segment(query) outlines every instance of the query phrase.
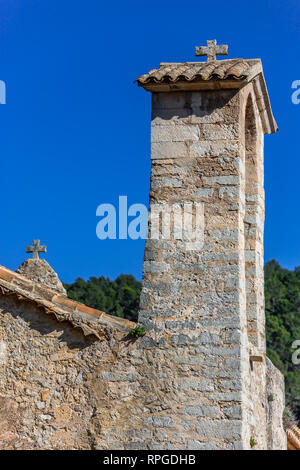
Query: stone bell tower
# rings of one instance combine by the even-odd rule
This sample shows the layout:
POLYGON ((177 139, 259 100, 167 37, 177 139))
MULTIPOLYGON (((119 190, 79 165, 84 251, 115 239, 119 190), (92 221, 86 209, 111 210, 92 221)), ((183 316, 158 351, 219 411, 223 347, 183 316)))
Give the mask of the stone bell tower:
POLYGON ((216 60, 216 54, 227 54, 227 46, 218 46, 215 41, 207 41, 207 47, 196 47, 196 56, 207 56, 206 62, 161 63, 159 68, 137 78, 138 85, 152 93, 151 154, 152 162, 150 204, 150 213, 155 208, 156 214, 149 222, 149 237, 146 243, 139 322, 147 327, 148 333, 141 343, 145 358, 139 372, 148 397, 146 408, 150 414, 145 420, 148 438, 144 440, 148 448, 209 449, 250 449, 285 448, 285 439, 281 421, 284 398, 282 376, 266 358, 265 335, 263 258, 264 203, 263 146, 264 134, 276 133, 277 126, 272 113, 260 59, 242 59, 216 60), (190 239, 186 219, 201 236, 196 243, 190 239), (197 220, 196 213, 199 206, 202 212, 197 220), (267 398, 275 391, 272 402, 267 398), (159 231, 153 236, 154 225, 159 231), (170 228, 165 231, 166 219, 170 228))

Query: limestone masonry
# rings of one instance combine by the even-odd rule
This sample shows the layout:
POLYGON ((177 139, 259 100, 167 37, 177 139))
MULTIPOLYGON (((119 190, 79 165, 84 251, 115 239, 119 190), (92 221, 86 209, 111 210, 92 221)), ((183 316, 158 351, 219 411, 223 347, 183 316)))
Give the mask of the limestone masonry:
POLYGON ((287 445, 282 422, 284 403, 284 384, 282 375, 266 357, 265 333, 263 261, 264 200, 263 147, 264 134, 276 133, 277 126, 272 114, 260 59, 216 60, 216 54, 228 52, 226 47, 209 40, 207 48, 197 48, 197 55, 208 54, 209 61, 178 64, 163 64, 137 80, 139 86, 152 93, 150 210, 153 205, 182 207, 202 203, 204 210, 204 239, 201 249, 191 248, 186 238, 147 239, 146 244, 139 321, 148 331, 144 337, 134 340, 128 334, 133 324, 81 305, 68 299, 58 278, 44 260, 28 260, 14 273, 5 268, 0 268, 0 448, 85 449, 286 449, 287 445))

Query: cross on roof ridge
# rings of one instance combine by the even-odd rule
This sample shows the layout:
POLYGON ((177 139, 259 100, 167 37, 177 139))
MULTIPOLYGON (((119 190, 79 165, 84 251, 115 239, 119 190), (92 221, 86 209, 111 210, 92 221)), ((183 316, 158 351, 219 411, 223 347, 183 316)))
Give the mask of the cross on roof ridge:
POLYGON ((217 45, 217 41, 215 40, 207 40, 207 46, 200 46, 195 48, 195 55, 198 56, 207 56, 207 62, 212 62, 217 60, 215 55, 228 55, 228 45, 217 45))
POLYGON ((47 246, 45 245, 41 246, 40 244, 40 240, 33 240, 33 246, 27 246, 26 249, 26 253, 33 253, 33 258, 34 260, 38 260, 39 258, 39 253, 43 252, 46 253, 47 251, 47 246))

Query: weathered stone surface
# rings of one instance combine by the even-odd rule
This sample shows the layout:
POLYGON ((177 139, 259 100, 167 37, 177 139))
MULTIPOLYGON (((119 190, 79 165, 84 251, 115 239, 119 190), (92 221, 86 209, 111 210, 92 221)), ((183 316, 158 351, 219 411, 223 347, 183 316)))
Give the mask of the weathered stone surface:
MULTIPOLYGON (((132 399, 138 386, 135 369, 130 362, 131 355, 136 351, 136 343, 131 341, 127 335, 116 330, 114 334, 100 341, 94 336, 85 337, 82 332, 66 322, 58 323, 55 317, 43 313, 39 308, 28 302, 19 302, 12 296, 0 296, 0 341, 2 356, 5 360, 0 361, 0 449, 96 449, 109 448, 126 426, 132 409, 132 399), (114 422, 116 428, 111 437, 108 430, 114 422)), ((124 438, 120 437, 119 445, 124 449, 124 438)))
POLYGON ((284 383, 284 378, 278 369, 275 368, 271 361, 267 358, 267 385, 266 389, 267 393, 267 422, 268 444, 268 449, 273 450, 286 450, 287 446, 286 441, 286 435, 282 421, 282 417, 285 406, 284 383))
POLYGON ((210 417, 210 418, 219 416, 220 414, 220 408, 213 406, 188 406, 185 411, 187 415, 199 417, 210 417))
POLYGON ((18 268, 17 273, 18 273, 30 279, 35 282, 45 285, 45 286, 57 291, 62 294, 66 295, 66 291, 54 270, 49 265, 46 260, 42 259, 29 259, 24 261, 22 265, 18 268))
POLYGON ((197 422, 196 427, 198 433, 201 437, 210 438, 221 438, 230 440, 234 439, 234 440, 238 439, 242 437, 242 421, 225 420, 227 419, 219 420, 203 420, 197 422))
MULTIPOLYGON (((172 427, 167 431, 168 441, 179 448, 204 449, 249 449, 251 437, 256 441, 256 449, 268 449, 266 403, 266 381, 263 282, 263 230, 264 208, 263 171, 263 129, 253 84, 249 83, 239 91, 229 90, 157 92, 153 94, 152 107, 151 181, 150 208, 155 204, 184 206, 187 202, 204 202, 204 242, 200 248, 189 250, 179 239, 146 240, 140 320, 148 329, 148 340, 140 343, 146 361, 137 366, 145 388, 150 394, 148 404, 153 399, 157 405, 148 412, 160 411, 163 416, 173 420, 174 428, 181 431, 182 440, 178 440, 172 427), (263 363, 250 364, 250 354, 263 356, 263 363)), ((148 448, 166 448, 166 442, 159 434, 148 448)), ((147 424, 154 429, 154 424, 150 419, 147 424)))

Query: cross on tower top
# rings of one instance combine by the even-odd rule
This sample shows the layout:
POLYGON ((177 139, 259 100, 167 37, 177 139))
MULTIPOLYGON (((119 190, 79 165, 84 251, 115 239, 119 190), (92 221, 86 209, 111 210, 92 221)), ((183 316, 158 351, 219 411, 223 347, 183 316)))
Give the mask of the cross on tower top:
POLYGON ((207 56, 207 62, 217 61, 216 60, 216 55, 228 55, 228 45, 217 45, 217 41, 215 40, 207 40, 207 46, 200 46, 195 48, 195 55, 198 56, 207 56))
POLYGON ((40 240, 33 240, 33 246, 27 246, 26 249, 26 253, 33 253, 33 258, 34 260, 38 260, 39 258, 39 253, 43 252, 45 253, 47 252, 47 248, 45 245, 43 246, 40 245, 40 240))

